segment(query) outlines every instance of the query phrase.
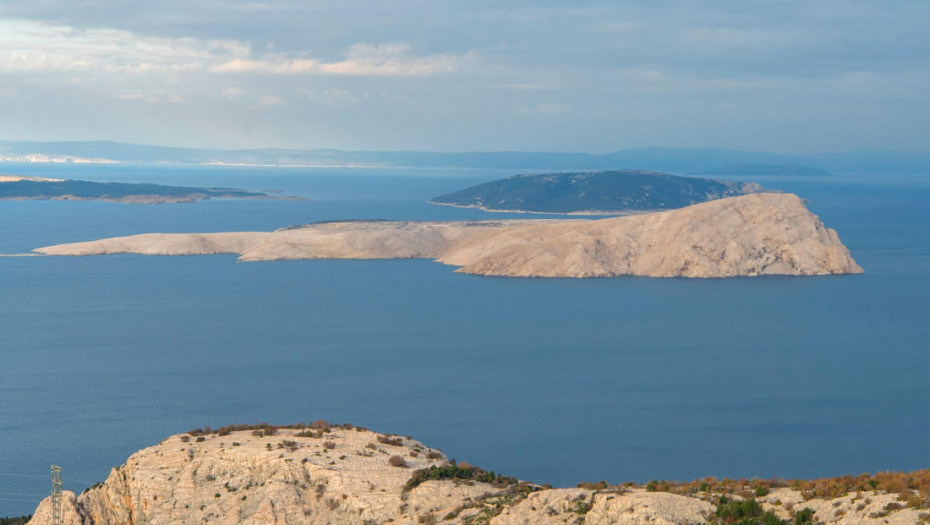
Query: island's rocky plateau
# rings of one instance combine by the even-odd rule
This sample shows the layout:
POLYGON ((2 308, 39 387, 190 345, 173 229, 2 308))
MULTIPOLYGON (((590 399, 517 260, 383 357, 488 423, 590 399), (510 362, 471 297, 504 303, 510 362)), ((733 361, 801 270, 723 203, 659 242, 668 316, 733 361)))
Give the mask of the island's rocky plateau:
POLYGON ((38 248, 37 253, 49 255, 93 255, 127 253, 158 255, 239 254, 239 260, 430 258, 459 268, 458 272, 482 275, 520 277, 608 277, 622 275, 710 278, 769 275, 817 275, 863 273, 833 230, 827 228, 794 194, 756 193, 698 204, 682 209, 603 219, 442 222, 353 221, 309 224, 270 232, 246 232, 136 235, 38 248))
MULTIPOLYGON (((219 524, 397 524, 582 525, 684 525, 737 523, 771 525, 916 524, 930 520, 926 490, 923 470, 907 478, 916 488, 905 487, 893 493, 877 483, 880 477, 839 478, 839 485, 705 479, 688 485, 651 482, 646 485, 579 484, 579 488, 551 488, 497 475, 447 458, 443 453, 410 438, 383 434, 348 425, 333 426, 321 421, 285 428, 264 425, 200 430, 174 436, 130 456, 125 464, 113 469, 107 479, 77 495, 65 490, 60 501, 64 525, 219 524), (822 491, 837 493, 818 497, 822 491)), ((44 499, 29 522, 33 525, 52 525, 52 498, 44 499)), ((902 477, 886 476, 885 485, 902 477)))

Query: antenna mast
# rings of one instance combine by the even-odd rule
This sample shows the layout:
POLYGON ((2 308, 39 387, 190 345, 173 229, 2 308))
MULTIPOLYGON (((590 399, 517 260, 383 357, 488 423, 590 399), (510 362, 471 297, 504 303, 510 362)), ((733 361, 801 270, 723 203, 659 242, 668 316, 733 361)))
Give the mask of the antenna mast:
POLYGON ((62 525, 62 492, 61 467, 56 465, 51 465, 51 476, 52 486, 51 493, 52 519, 51 521, 52 525, 62 525))

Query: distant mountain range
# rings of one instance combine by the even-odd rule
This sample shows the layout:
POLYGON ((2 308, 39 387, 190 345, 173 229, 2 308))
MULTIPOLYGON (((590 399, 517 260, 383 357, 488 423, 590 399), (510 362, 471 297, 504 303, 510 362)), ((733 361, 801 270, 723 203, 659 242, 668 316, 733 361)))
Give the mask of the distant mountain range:
POLYGON ((604 154, 501 151, 489 152, 353 151, 329 149, 303 150, 271 149, 221 150, 139 145, 114 142, 44 142, 0 141, 0 162, 106 162, 139 163, 228 164, 300 166, 434 167, 487 168, 540 171, 577 171, 629 169, 689 173, 713 170, 736 165, 744 168, 781 166, 833 172, 887 172, 891 173, 930 172, 930 153, 921 153, 875 150, 855 150, 839 153, 792 155, 711 148, 691 149, 653 147, 625 150, 604 154))
POLYGON ((711 176, 825 176, 830 175, 830 172, 826 170, 804 166, 782 165, 738 164, 730 164, 721 167, 693 172, 690 175, 711 176))

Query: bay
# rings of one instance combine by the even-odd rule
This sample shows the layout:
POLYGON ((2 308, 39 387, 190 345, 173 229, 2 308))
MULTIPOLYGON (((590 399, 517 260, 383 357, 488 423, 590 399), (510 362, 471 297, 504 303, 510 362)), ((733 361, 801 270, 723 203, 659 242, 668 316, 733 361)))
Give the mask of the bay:
MULTIPOLYGON (((930 322, 930 178, 925 175, 838 175, 820 178, 754 178, 767 187, 799 193, 830 228, 835 228, 867 274, 816 278, 780 277, 699 280, 626 277, 594 280, 492 278, 454 274, 451 267, 424 260, 235 262, 235 257, 0 257, 0 516, 30 513, 46 491, 48 465, 61 464, 66 489, 79 491, 104 477, 130 454, 171 434, 199 427, 263 421, 280 424, 324 418, 412 436, 459 459, 520 478, 569 487, 582 480, 690 479, 710 475, 733 477, 812 477, 925 468, 930 444, 930 322)), ((490 170, 3 165, 3 172, 102 181, 113 180, 277 190, 309 201, 224 200, 150 206, 95 202, 27 201, 0 202, 0 253, 22 253, 44 245, 147 232, 266 230, 320 220, 359 219, 451 220, 523 217, 428 205, 427 198, 510 173, 490 170)))

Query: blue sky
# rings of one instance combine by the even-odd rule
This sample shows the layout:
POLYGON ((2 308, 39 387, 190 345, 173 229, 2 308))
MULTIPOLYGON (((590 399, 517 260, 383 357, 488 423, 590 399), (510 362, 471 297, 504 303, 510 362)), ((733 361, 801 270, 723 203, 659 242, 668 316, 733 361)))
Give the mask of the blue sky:
POLYGON ((418 0, 315 2, 298 1, 164 0, 157 2, 35 0, 28 2, 0 1, 0 140, 106 140, 182 146, 231 148, 258 147, 372 149, 582 151, 596 153, 646 146, 720 147, 794 153, 876 148, 930 152, 930 1, 784 0, 604 2, 592 1, 434 1, 418 0))

